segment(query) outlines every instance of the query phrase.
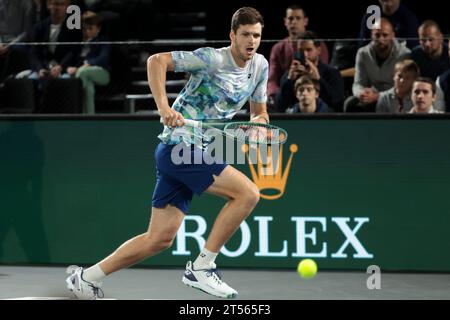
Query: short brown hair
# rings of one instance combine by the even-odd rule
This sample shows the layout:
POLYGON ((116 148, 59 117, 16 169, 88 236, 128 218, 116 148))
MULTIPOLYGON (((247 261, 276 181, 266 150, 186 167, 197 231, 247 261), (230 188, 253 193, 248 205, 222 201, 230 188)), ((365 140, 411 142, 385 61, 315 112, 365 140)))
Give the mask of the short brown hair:
POLYGON ((440 33, 442 33, 441 29, 439 25, 436 21, 432 20, 425 20, 419 27, 419 29, 424 29, 428 28, 433 27, 440 33))
POLYGON ((235 12, 232 17, 231 24, 231 30, 235 32, 236 32, 240 25, 253 24, 261 23, 261 26, 264 26, 264 21, 262 15, 255 9, 251 7, 242 7, 235 12))
POLYGON ((315 47, 317 48, 321 47, 321 42, 319 39, 319 37, 316 32, 309 30, 307 30, 299 36, 299 40, 306 41, 312 41, 315 47))
POLYGON ((395 64, 395 72, 409 72, 413 73, 415 78, 418 78, 420 75, 420 68, 416 62, 410 59, 407 59, 400 61, 395 64))
POLYGON ((101 19, 99 15, 92 11, 87 11, 82 15, 81 20, 82 18, 82 25, 86 25, 91 26, 96 25, 94 26, 100 27, 101 25, 101 19))
POLYGON ((297 10, 301 10, 306 18, 306 15, 307 17, 306 12, 302 6, 295 4, 288 6, 286 10, 286 13, 289 9, 294 11, 297 10))
POLYGON ((308 75, 304 75, 297 79, 295 83, 295 92, 297 92, 300 86, 307 84, 312 85, 317 92, 320 93, 320 84, 319 80, 315 79, 308 75))
POLYGON ((414 83, 419 82, 430 84, 432 88, 432 92, 434 96, 435 95, 437 90, 436 84, 434 80, 433 82, 433 79, 425 77, 418 77, 414 82, 414 83))

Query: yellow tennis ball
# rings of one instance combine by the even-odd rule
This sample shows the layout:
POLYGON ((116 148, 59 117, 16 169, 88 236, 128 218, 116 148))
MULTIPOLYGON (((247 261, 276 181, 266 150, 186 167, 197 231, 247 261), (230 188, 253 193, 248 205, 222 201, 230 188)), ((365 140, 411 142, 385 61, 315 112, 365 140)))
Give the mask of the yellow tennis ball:
POLYGON ((307 279, 313 278, 316 274, 318 269, 315 261, 311 259, 303 259, 298 265, 297 270, 299 274, 302 278, 307 279))

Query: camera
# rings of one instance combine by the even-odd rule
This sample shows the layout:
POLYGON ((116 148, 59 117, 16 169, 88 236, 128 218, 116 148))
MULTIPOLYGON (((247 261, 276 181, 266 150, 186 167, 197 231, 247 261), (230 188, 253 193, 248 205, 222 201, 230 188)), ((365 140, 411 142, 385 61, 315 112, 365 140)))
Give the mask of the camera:
POLYGON ((294 56, 294 59, 300 62, 302 65, 306 66, 305 56, 304 55, 302 51, 297 51, 294 56))

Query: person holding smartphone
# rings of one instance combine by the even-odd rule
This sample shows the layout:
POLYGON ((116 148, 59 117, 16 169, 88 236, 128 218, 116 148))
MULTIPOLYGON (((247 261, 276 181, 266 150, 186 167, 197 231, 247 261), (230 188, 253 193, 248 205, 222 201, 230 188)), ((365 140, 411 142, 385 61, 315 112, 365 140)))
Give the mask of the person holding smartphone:
POLYGON ((344 83, 339 71, 335 68, 323 63, 320 59, 321 49, 321 43, 316 33, 312 31, 306 31, 298 42, 297 49, 292 62, 287 72, 282 76, 280 84, 280 91, 276 96, 276 103, 279 112, 283 112, 296 103, 296 99, 294 85, 297 79, 304 75, 308 75, 313 79, 319 81, 321 89, 319 97, 335 112, 342 111, 344 96, 344 83))
MULTIPOLYGON (((275 98, 280 90, 280 81, 283 75, 289 68, 295 54, 297 41, 307 29, 310 21, 308 16, 304 8, 297 4, 292 4, 286 8, 285 15, 283 19, 284 25, 288 33, 288 36, 274 44, 270 52, 269 73, 268 86, 267 90, 268 98, 268 103, 269 109, 274 109, 276 105, 275 102, 275 98)), ((320 60, 326 64, 329 62, 329 55, 328 48, 325 42, 321 40, 321 47, 320 60)))

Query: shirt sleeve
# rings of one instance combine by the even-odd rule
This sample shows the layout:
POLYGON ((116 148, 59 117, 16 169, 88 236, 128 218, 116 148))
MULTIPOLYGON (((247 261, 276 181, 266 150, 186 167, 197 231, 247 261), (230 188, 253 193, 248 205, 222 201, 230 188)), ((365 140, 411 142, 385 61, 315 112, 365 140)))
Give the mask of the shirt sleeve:
POLYGON ((269 65, 266 59, 264 58, 261 66, 262 70, 262 71, 259 76, 258 83, 252 95, 251 96, 251 101, 257 103, 266 103, 267 101, 267 89, 268 79, 269 69, 269 65))
POLYGON ((216 55, 214 48, 201 48, 194 51, 175 51, 171 52, 174 65, 174 72, 185 72, 194 73, 198 72, 202 70, 208 70, 209 67, 215 65, 216 55))
POLYGON ((376 106, 376 113, 389 113, 388 106, 387 108, 388 100, 388 95, 387 91, 385 92, 381 92, 378 100, 376 106))
POLYGON ((364 48, 360 48, 358 52, 356 57, 354 82, 352 88, 353 95, 359 98, 360 95, 364 88, 368 86, 369 84, 367 73, 365 66, 365 65, 371 63, 366 61, 365 62, 364 54, 362 50, 364 48))
POLYGON ((433 105, 435 109, 445 112, 446 108, 445 104, 444 93, 442 89, 441 84, 440 77, 438 77, 436 81, 436 100, 434 104, 433 105))
POLYGON ((279 89, 279 85, 280 79, 283 73, 282 68, 278 61, 282 58, 280 58, 281 52, 281 47, 277 44, 272 47, 270 55, 270 68, 268 84, 268 94, 271 95, 276 94, 280 88, 279 89))

